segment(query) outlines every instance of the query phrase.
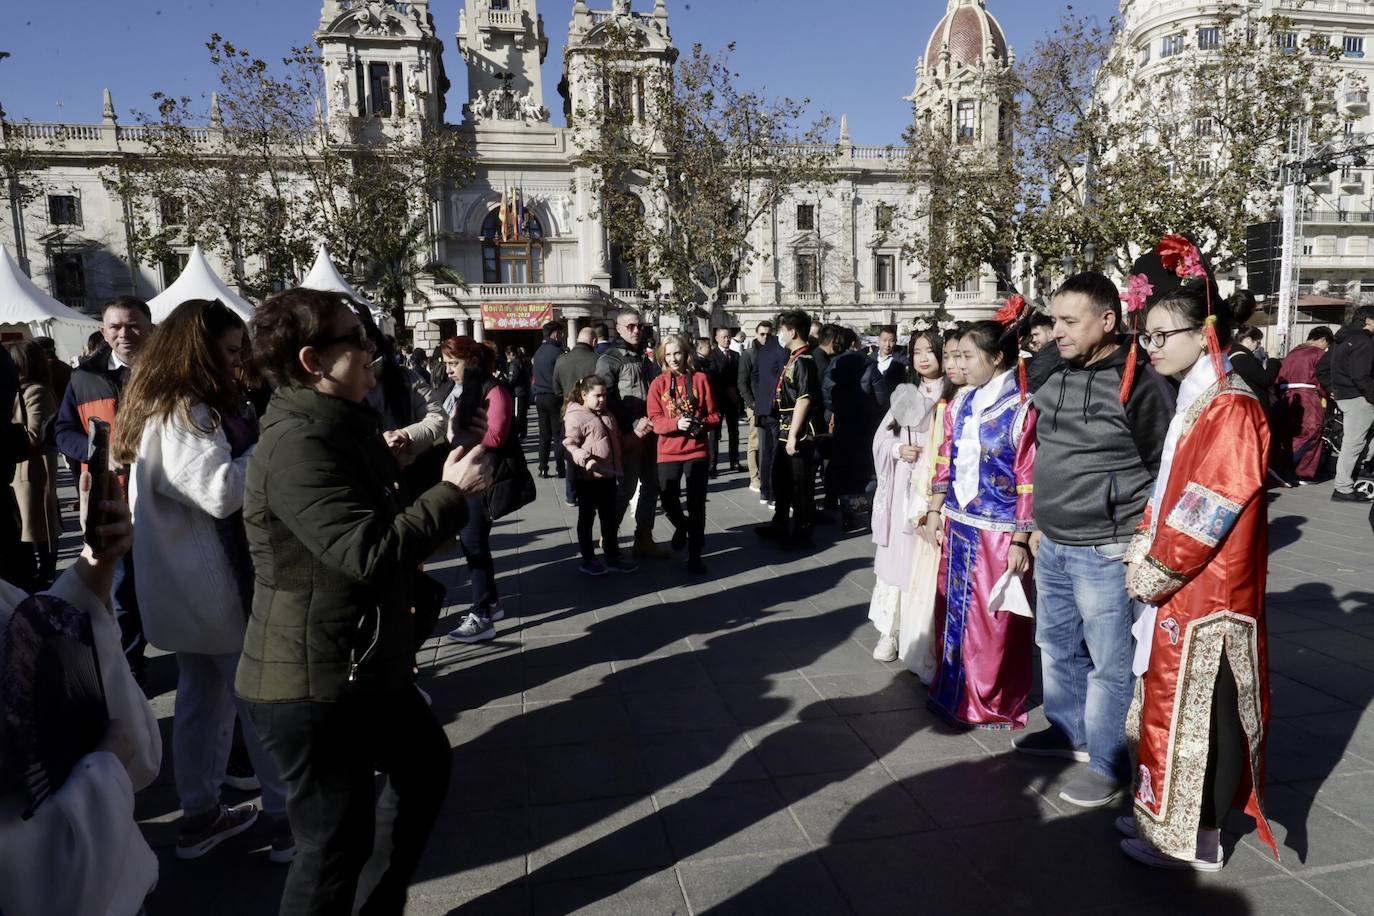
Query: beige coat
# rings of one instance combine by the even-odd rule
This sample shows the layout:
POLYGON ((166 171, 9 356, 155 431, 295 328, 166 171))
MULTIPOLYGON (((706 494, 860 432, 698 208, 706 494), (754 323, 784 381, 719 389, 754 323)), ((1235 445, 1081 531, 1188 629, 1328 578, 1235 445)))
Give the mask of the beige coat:
POLYGON ((59 410, 56 398, 46 386, 31 382, 23 384, 16 402, 12 422, 25 426, 31 448, 29 459, 18 464, 11 486, 18 504, 22 523, 22 540, 27 543, 45 544, 55 553, 62 528, 56 489, 57 485, 58 461, 56 449, 43 449, 42 432, 45 424, 59 410))

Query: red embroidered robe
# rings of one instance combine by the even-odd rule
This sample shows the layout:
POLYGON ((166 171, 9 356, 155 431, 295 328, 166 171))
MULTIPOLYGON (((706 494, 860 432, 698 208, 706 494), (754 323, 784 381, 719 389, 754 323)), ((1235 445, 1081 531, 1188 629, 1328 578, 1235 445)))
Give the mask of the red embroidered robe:
POLYGON ((1203 800, 1213 695, 1223 652, 1238 686, 1239 717, 1248 747, 1235 804, 1255 819, 1262 839, 1277 853, 1273 836, 1260 808, 1269 711, 1267 641, 1263 608, 1267 565, 1267 510, 1265 484, 1270 435, 1263 406, 1241 379, 1231 372, 1201 395, 1187 412, 1161 505, 1150 505, 1127 559, 1138 564, 1132 584, 1141 599, 1158 607, 1148 670, 1138 681, 1126 729, 1135 754, 1134 805, 1138 834, 1169 856, 1193 859, 1203 800), (1161 519, 1150 539, 1151 522, 1156 516, 1161 519))

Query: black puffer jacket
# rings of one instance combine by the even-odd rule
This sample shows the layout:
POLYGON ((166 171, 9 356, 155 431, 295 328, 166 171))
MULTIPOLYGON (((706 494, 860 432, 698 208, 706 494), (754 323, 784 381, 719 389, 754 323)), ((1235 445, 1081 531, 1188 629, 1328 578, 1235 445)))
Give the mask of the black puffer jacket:
POLYGON ((399 469, 381 438, 378 416, 368 407, 300 388, 282 388, 273 394, 247 474, 244 514, 256 580, 252 611, 235 682, 238 694, 251 702, 336 701, 349 687, 350 667, 356 663, 354 689, 393 690, 413 683, 416 640, 414 588, 419 565, 465 524, 467 499, 450 484, 435 485, 407 507, 398 491, 399 469))
POLYGON ((1363 397, 1374 404, 1374 336, 1364 329, 1361 322, 1361 326, 1345 325, 1337 331, 1334 344, 1330 352, 1331 378, 1331 389, 1333 397, 1339 400, 1363 397))

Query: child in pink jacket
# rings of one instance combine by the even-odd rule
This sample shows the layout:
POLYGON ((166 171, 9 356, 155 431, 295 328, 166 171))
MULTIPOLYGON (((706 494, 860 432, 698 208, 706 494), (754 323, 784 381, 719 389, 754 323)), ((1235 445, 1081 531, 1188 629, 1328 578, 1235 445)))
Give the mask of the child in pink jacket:
POLYGON ((617 540, 616 499, 618 479, 623 476, 622 450, 639 444, 633 433, 622 434, 614 416, 606 410, 607 396, 606 381, 598 375, 589 375, 578 382, 571 394, 564 415, 565 438, 563 443, 575 465, 574 482, 578 506, 577 528, 582 560, 579 568, 584 574, 598 576, 610 571, 629 573, 638 569, 634 563, 622 557, 617 540), (594 519, 600 517, 605 563, 596 559, 592 531, 594 519))

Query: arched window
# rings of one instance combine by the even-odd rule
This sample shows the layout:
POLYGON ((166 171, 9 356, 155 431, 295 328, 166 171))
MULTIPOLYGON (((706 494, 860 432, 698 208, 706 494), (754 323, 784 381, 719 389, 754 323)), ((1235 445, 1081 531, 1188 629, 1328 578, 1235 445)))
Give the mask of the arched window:
POLYGON ((481 233, 483 248, 483 284, 523 284, 544 282, 543 272, 542 227, 534 213, 524 209, 518 233, 515 224, 514 206, 507 211, 507 230, 503 233, 499 207, 490 211, 483 223, 481 233))

